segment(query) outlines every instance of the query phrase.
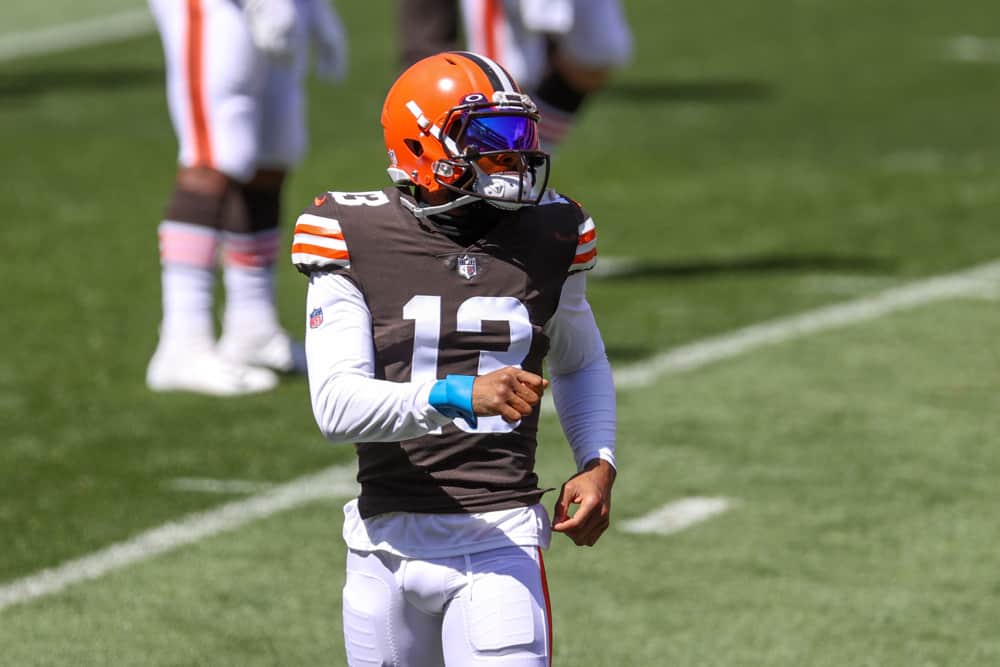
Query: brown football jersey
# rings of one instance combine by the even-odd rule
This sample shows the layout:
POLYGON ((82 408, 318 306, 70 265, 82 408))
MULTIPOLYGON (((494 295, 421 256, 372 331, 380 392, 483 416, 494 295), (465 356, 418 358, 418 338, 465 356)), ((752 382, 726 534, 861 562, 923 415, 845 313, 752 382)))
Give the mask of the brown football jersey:
MULTIPOLYGON (((575 202, 552 194, 540 205, 502 213, 496 225, 468 245, 462 245, 430 223, 416 218, 401 202, 402 191, 391 188, 363 193, 329 193, 317 198, 296 227, 297 236, 322 235, 329 248, 293 243, 293 260, 301 271, 333 271, 351 280, 361 290, 372 316, 375 378, 399 382, 444 379, 448 374, 481 375, 506 366, 516 366, 540 374, 549 342, 542 329, 557 309, 563 284, 570 272, 594 265, 594 224, 575 202)), ((361 488, 359 508, 363 518, 394 511, 449 513, 497 510, 537 503, 542 494, 534 469, 538 411, 513 425, 497 417, 479 417, 476 429, 460 419, 422 437, 400 442, 356 444, 361 488)))

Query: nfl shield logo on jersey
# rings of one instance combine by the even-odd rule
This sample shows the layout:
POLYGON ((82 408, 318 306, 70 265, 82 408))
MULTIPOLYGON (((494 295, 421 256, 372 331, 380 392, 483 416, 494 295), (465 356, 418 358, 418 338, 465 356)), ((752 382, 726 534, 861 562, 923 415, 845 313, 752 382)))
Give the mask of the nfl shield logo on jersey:
POLYGON ((479 271, 478 263, 476 257, 468 255, 464 255, 457 258, 457 271, 459 275, 468 280, 476 276, 479 271))
POLYGON ((323 312, 321 308, 316 308, 310 313, 309 318, 309 327, 312 329, 318 328, 323 322, 323 312))

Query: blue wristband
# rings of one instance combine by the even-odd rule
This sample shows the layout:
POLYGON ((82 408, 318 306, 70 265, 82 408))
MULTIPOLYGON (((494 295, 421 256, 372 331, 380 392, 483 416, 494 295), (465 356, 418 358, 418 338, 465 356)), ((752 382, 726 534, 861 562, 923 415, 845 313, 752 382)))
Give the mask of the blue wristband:
POLYGON ((437 381, 432 387, 429 397, 429 404, 443 415, 453 418, 461 417, 474 429, 477 425, 477 418, 473 411, 472 404, 472 393, 475 376, 461 375, 448 375, 446 379, 437 381))

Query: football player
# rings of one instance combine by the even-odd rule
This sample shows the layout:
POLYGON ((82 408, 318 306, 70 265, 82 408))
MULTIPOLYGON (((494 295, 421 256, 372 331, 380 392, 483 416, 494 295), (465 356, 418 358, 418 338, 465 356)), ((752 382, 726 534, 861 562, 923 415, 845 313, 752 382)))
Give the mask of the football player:
POLYGON ((423 59, 404 72, 388 91, 381 116, 393 187, 369 192, 325 192, 297 219, 291 259, 309 278, 306 339, 310 393, 315 419, 328 440, 356 443, 361 494, 344 507, 343 535, 348 548, 343 604, 343 627, 349 664, 421 666, 501 664, 513 667, 549 665, 552 657, 552 619, 542 557, 553 530, 567 534, 577 545, 593 546, 609 526, 612 484, 615 478, 615 391, 603 342, 585 294, 587 272, 596 262, 596 232, 593 220, 576 202, 547 187, 550 159, 538 146, 538 109, 502 66, 472 52, 448 52, 423 59), (535 469, 539 400, 549 388, 575 460, 576 472, 561 488, 551 518, 540 503, 543 493, 535 469))
POLYGON ((169 111, 179 144, 179 167, 171 196, 158 229, 163 309, 158 345, 147 369, 146 384, 155 391, 181 390, 216 395, 238 395, 272 389, 278 382, 277 372, 304 372, 304 350, 280 326, 274 303, 274 265, 280 245, 279 224, 281 192, 287 170, 299 160, 306 145, 302 81, 307 65, 309 43, 314 46, 316 73, 331 79, 342 78, 346 65, 346 39, 338 16, 326 0, 150 0, 165 54, 169 111), (226 299, 220 341, 215 341, 213 308, 217 255, 221 255, 226 299))
POLYGON ((632 35, 619 0, 461 0, 468 49, 482 53, 503 64, 525 88, 531 91, 541 116, 540 135, 542 146, 551 153, 560 145, 575 123, 577 115, 587 98, 604 87, 612 71, 628 62, 632 53, 632 35))

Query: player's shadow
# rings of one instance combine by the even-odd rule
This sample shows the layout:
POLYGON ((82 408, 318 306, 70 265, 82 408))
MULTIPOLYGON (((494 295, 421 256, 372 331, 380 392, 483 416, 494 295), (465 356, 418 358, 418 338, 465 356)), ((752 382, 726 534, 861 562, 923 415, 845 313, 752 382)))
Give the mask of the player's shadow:
POLYGON ((690 102, 723 103, 746 102, 760 102, 770 100, 776 96, 775 88, 767 82, 750 79, 706 79, 687 81, 653 80, 622 80, 613 82, 601 95, 631 103, 690 102))
POLYGON ((164 74, 162 68, 143 66, 127 66, 105 67, 82 66, 18 71, 7 71, 0 74, 0 102, 23 102, 49 92, 83 91, 82 92, 122 90, 153 86, 162 87, 164 83, 164 74))
POLYGON ((892 273, 896 266, 896 261, 887 258, 857 255, 811 254, 772 254, 767 255, 736 257, 717 259, 693 259, 681 261, 634 260, 616 261, 610 258, 603 265, 600 261, 592 274, 594 279, 606 281, 620 281, 638 279, 657 279, 672 280, 731 274, 758 274, 792 272, 832 272, 874 274, 892 273))

